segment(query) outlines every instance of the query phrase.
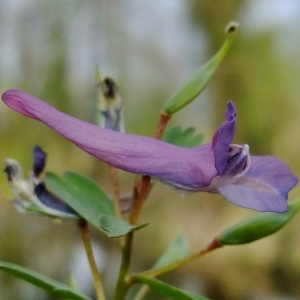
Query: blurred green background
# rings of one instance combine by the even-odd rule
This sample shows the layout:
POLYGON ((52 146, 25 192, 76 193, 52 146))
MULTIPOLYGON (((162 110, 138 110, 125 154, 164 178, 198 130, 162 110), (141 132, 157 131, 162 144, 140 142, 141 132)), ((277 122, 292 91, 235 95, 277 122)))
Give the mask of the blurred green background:
MULTIPOLYGON (((199 133, 205 133, 205 141, 209 141, 215 129, 222 121, 226 103, 230 98, 237 105, 238 119, 235 143, 249 143, 252 154, 273 154, 287 162, 296 176, 300 174, 299 108, 300 79, 300 2, 296 0, 234 0, 230 1, 214 0, 143 0, 114 1, 94 0, 87 1, 71 0, 0 0, 0 93, 12 88, 22 89, 42 99, 63 111, 89 122, 95 122, 96 93, 95 66, 99 65, 102 75, 116 78, 125 102, 126 132, 153 137, 160 110, 168 97, 181 85, 183 81, 215 52, 224 41, 224 28, 231 19, 240 22, 240 30, 232 48, 207 89, 195 102, 175 115, 170 124, 196 127, 199 133)), ((272 237, 242 247, 227 247, 164 277, 167 281, 194 292, 202 293, 213 300, 260 299, 300 299, 300 215, 296 217, 288 226, 272 237)), ((194 194, 183 198, 176 192, 157 184, 145 205, 140 221, 150 222, 150 226, 136 234, 132 269, 136 271, 149 268, 171 241, 178 230, 184 230, 194 251, 203 247, 223 229, 255 212, 234 206, 218 195, 194 194)), ((72 272, 84 291, 91 289, 86 282, 88 271, 83 268, 87 263, 81 253, 80 236, 74 223, 65 221, 59 225, 46 218, 18 214, 9 202, 11 196, 4 172, 0 179, 0 259, 17 263, 66 282, 72 272)), ((1 162, 8 157, 18 159, 28 175, 32 164, 31 152, 34 145, 39 144, 48 152, 47 169, 58 173, 71 169, 88 175, 101 184, 108 193, 112 192, 107 166, 74 146, 40 123, 17 114, 0 103, 1 162)), ((118 244, 93 229, 92 233, 108 293, 112 290, 116 277, 119 260, 118 244)), ((54 298, 30 285, 0 273, 0 298, 6 300, 49 300, 54 298)), ((123 192, 130 191, 134 176, 123 171, 120 175, 123 192)), ((298 186, 290 194, 291 200, 300 196, 300 190, 298 186)), ((147 299, 163 299, 153 293, 147 299)))

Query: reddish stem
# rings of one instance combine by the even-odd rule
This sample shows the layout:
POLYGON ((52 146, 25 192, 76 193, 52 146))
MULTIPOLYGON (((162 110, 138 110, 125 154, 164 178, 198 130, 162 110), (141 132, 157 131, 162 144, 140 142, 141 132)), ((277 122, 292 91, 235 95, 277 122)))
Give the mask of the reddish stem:
POLYGON ((142 176, 141 185, 137 198, 135 201, 134 206, 131 213, 130 218, 130 223, 132 224, 136 224, 143 204, 148 194, 148 190, 150 185, 151 179, 151 177, 147 175, 143 175, 145 176, 142 176))
POLYGON ((161 139, 165 129, 167 125, 169 120, 171 119, 171 115, 169 115, 163 112, 161 112, 160 115, 160 120, 158 125, 157 128, 155 137, 160 140, 161 139))

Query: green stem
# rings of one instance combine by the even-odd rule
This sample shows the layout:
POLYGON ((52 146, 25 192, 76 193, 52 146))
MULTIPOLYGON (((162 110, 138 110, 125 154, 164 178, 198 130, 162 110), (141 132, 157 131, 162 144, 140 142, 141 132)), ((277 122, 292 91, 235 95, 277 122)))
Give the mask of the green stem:
POLYGON ((143 300, 147 294, 149 292, 150 288, 148 285, 144 284, 140 287, 140 288, 135 296, 134 296, 133 300, 143 300))
POLYGON ((103 300, 107 299, 105 297, 102 280, 97 268, 95 260, 93 253, 90 239, 88 223, 84 220, 80 220, 78 223, 78 226, 80 230, 84 246, 88 260, 91 270, 93 278, 95 288, 97 297, 97 300, 103 300))
MULTIPOLYGON (((111 165, 109 165, 109 169, 111 181, 113 186, 113 194, 114 206, 115 216, 120 219, 123 219, 123 215, 122 210, 120 195, 120 188, 118 176, 118 169, 115 167, 111 165)), ((121 248, 123 246, 125 242, 125 238, 124 237, 120 237, 119 240, 121 248)))
MULTIPOLYGON (((129 271, 131 256, 133 238, 134 232, 129 232, 125 238, 125 242, 122 246, 122 252, 120 269, 117 283, 113 300, 123 300, 129 287, 130 287, 128 283, 127 279, 129 275, 129 271)), ((150 184, 151 178, 150 176, 142 176, 141 186, 140 190, 137 194, 136 200, 135 201, 134 206, 131 212, 130 219, 131 224, 136 224, 144 201, 147 195, 150 184)))
MULTIPOLYGON (((118 176, 118 169, 115 167, 111 165, 109 165, 110 177, 112 182, 113 188, 113 196, 114 204, 115 216, 120 219, 123 219, 123 215, 122 211, 120 195, 120 188, 118 176)), ((119 239, 120 245, 122 248, 125 242, 125 238, 123 237, 120 237, 119 239)))
MULTIPOLYGON (((129 271, 133 239, 134 233, 130 231, 127 235, 124 243, 121 243, 122 249, 122 253, 120 269, 113 300, 121 300, 125 299, 126 293, 130 286, 128 278, 129 278, 129 271)), ((142 176, 141 185, 139 192, 136 188, 136 195, 134 204, 129 218, 131 224, 136 224, 142 208, 144 202, 147 197, 149 191, 151 187, 151 176, 142 176)), ((161 139, 162 135, 171 116, 163 113, 161 113, 160 120, 156 133, 156 138, 161 139)))
POLYGON ((120 269, 118 279, 116 286, 115 293, 113 299, 114 300, 121 300, 125 299, 126 293, 129 287, 128 281, 126 279, 128 276, 130 264, 133 236, 133 232, 129 232, 126 236, 125 243, 122 248, 122 253, 120 269))
POLYGON ((131 286, 136 280, 135 276, 137 275, 145 277, 156 277, 171 271, 177 269, 181 266, 186 264, 196 259, 201 257, 206 254, 212 251, 221 247, 222 247, 222 245, 216 237, 207 247, 199 252, 194 253, 181 259, 175 261, 167 265, 163 266, 159 268, 154 268, 147 271, 136 274, 134 274, 129 278, 129 282, 131 286))
POLYGON ((123 218, 121 205, 120 194, 120 189, 118 177, 118 169, 111 165, 109 165, 110 177, 112 182, 113 188, 113 192, 114 204, 116 218, 117 217, 121 219, 123 218))

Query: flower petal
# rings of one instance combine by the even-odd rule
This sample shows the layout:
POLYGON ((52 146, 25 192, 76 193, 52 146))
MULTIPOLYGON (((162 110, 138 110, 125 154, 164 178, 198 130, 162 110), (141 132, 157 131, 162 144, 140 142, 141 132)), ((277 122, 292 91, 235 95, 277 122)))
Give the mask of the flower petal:
POLYGON ((69 206, 56 196, 48 190, 43 182, 41 183, 40 183, 34 187, 35 200, 34 202, 46 212, 54 216, 61 217, 65 217, 78 218, 78 214, 69 206))
POLYGON ((149 175, 157 178, 166 183, 178 188, 186 190, 198 190, 209 185, 213 178, 217 173, 214 163, 213 152, 209 144, 190 149, 172 145, 155 139, 123 133, 111 130, 104 129, 94 125, 84 122, 61 112, 31 95, 21 91, 12 90, 3 94, 2 99, 8 106, 24 115, 41 121, 65 137, 90 154, 116 167, 136 174, 149 175))
POLYGON ((6 159, 5 163, 5 167, 4 171, 7 175, 7 180, 11 182, 18 180, 23 180, 24 178, 24 172, 22 167, 16 160, 12 159, 8 158, 10 159, 6 159))
POLYGON ((228 155, 227 163, 227 167, 225 172, 226 176, 239 177, 243 176, 248 170, 251 164, 250 159, 249 146, 246 144, 242 146, 241 145, 231 144, 229 148, 228 155))
POLYGON ((33 176, 31 176, 30 180, 25 180, 23 176, 23 168, 15 159, 6 159, 5 165, 5 171, 7 174, 15 198, 12 201, 15 205, 18 211, 23 213, 26 212, 32 212, 31 209, 32 204, 36 205, 42 212, 52 216, 53 217, 57 217, 78 218, 78 214, 70 207, 47 189, 44 183, 34 176, 41 173, 41 168, 44 168, 45 164, 46 153, 37 145, 34 149, 34 168, 35 170, 33 176))
POLYGON ((236 109, 233 103, 230 100, 227 104, 227 109, 225 113, 225 120, 219 127, 216 131, 213 137, 212 144, 212 149, 214 149, 215 165, 220 175, 224 174, 226 170, 227 166, 228 153, 231 142, 232 142, 235 131, 236 115, 236 109))
POLYGON ((286 201, 288 192, 298 183, 298 179, 291 173, 289 168, 287 165, 276 158, 271 156, 265 156, 263 157, 251 156, 251 166, 247 173, 242 177, 234 178, 227 184, 218 187, 217 190, 229 201, 239 206, 260 211, 267 211, 282 212, 287 209, 287 201, 286 201))
POLYGON ((33 161, 34 159, 33 168, 33 172, 35 177, 38 177, 43 171, 46 163, 47 153, 43 151, 41 147, 39 146, 35 146, 33 150, 33 161))

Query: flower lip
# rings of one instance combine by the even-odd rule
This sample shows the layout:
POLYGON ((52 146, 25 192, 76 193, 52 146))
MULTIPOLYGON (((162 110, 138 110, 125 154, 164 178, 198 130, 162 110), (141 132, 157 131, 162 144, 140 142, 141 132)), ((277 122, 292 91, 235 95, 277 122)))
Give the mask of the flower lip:
POLYGON ((249 146, 246 144, 242 145, 231 144, 229 149, 228 156, 227 164, 227 168, 225 172, 226 175, 230 175, 235 177, 239 177, 245 174, 250 167, 251 163, 250 164, 250 159, 249 146))

